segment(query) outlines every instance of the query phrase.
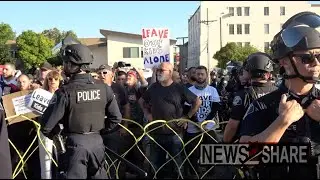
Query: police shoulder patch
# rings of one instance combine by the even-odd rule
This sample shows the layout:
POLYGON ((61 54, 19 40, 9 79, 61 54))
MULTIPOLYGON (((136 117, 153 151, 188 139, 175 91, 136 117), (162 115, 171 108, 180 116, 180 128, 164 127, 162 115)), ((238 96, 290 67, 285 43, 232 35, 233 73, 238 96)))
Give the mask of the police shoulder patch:
POLYGON ((235 96, 233 101, 233 105, 236 106, 241 105, 242 104, 242 100, 240 96, 235 96))

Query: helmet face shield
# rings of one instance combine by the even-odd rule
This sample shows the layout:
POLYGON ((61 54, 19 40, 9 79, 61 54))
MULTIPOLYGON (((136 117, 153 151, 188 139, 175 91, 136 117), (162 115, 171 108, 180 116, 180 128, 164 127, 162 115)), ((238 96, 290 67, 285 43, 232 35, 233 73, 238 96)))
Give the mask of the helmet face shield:
MULTIPOLYGON (((310 31, 310 27, 306 25, 296 25, 298 26, 291 27, 283 30, 281 34, 280 35, 285 46, 289 48, 292 48, 298 45, 301 40, 302 40, 309 35, 311 35, 307 32, 310 31)), ((320 25, 318 28, 314 28, 313 30, 317 31, 320 35, 320 25)))
POLYGON ((285 27, 283 28, 288 28, 288 27, 293 26, 300 24, 304 24, 312 28, 318 28, 320 25, 320 16, 319 16, 315 14, 309 14, 307 15, 301 16, 296 18, 293 23, 288 24, 287 27, 285 27))

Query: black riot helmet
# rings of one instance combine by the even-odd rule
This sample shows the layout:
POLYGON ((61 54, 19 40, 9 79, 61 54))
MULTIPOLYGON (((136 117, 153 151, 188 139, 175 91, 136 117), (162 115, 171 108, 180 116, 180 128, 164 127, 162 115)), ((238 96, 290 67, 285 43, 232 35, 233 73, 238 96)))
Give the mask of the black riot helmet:
POLYGON ((245 70, 246 70, 249 72, 255 71, 268 72, 272 72, 273 70, 273 65, 271 56, 265 53, 261 52, 257 52, 257 53, 250 54, 246 60, 245 66, 245 70))
POLYGON ((278 63, 278 60, 284 57, 288 56, 296 74, 294 75, 284 75, 284 78, 288 79, 293 78, 300 78, 305 81, 311 81, 313 82, 318 81, 319 78, 315 77, 305 77, 300 74, 297 69, 292 59, 292 51, 315 49, 313 48, 320 48, 320 34, 319 30, 320 26, 320 16, 315 13, 306 11, 308 12, 302 12, 297 14, 293 16, 288 20, 286 22, 282 27, 282 29, 279 33, 275 35, 271 43, 271 47, 273 59, 274 63, 278 63))
POLYGON ((81 44, 73 44, 69 45, 66 45, 62 50, 62 54, 61 54, 64 64, 64 70, 67 75, 78 73, 82 70, 87 71, 89 71, 89 66, 93 61, 93 55, 91 51, 88 47, 81 44))
POLYGON ((62 56, 64 61, 66 62, 70 61, 75 64, 77 65, 81 65, 86 64, 88 65, 92 63, 93 61, 93 55, 91 51, 88 47, 81 44, 71 44, 73 45, 68 45, 64 48, 62 56))

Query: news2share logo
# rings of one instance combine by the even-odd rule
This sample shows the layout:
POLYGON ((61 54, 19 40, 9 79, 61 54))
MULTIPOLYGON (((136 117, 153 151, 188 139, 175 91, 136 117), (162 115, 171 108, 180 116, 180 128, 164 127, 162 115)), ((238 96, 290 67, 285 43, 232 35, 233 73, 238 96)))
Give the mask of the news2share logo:
POLYGON ((303 144, 292 144, 288 145, 278 144, 260 144, 254 143, 252 144, 202 144, 200 147, 200 164, 205 165, 247 165, 270 164, 297 164, 301 163, 304 164, 308 163, 311 153, 311 149, 309 145, 303 144))

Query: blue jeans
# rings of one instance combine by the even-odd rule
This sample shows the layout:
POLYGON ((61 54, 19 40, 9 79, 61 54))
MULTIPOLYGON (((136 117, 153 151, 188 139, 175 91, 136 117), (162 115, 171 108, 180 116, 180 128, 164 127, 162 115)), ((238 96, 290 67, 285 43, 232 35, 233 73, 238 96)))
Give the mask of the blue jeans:
MULTIPOLYGON (((178 178, 179 174, 178 169, 181 165, 183 160, 181 155, 185 152, 181 149, 183 148, 182 143, 178 136, 174 134, 157 134, 155 135, 151 135, 152 138, 160 145, 165 149, 165 151, 160 147, 152 140, 150 138, 150 160, 156 171, 165 163, 170 160, 170 163, 168 163, 157 172, 156 178, 178 178), (176 162, 175 164, 170 155, 168 160, 166 158, 167 153, 166 152, 166 151, 171 155, 174 159, 176 162), (179 156, 177 154, 180 152, 179 156)), ((183 176, 183 169, 182 166, 179 170, 183 176)), ((182 139, 181 135, 180 138, 182 139)))

